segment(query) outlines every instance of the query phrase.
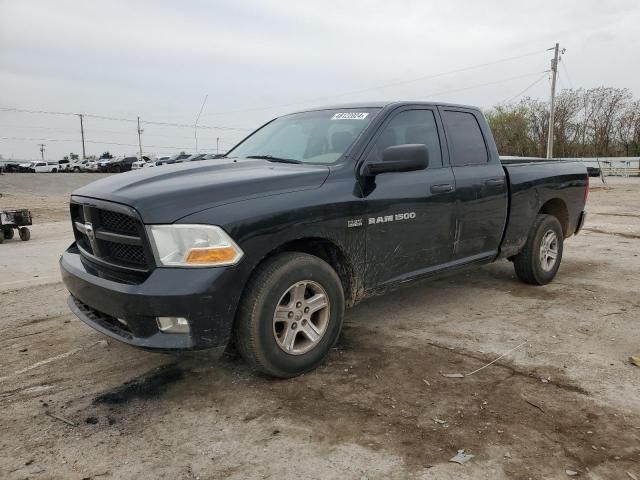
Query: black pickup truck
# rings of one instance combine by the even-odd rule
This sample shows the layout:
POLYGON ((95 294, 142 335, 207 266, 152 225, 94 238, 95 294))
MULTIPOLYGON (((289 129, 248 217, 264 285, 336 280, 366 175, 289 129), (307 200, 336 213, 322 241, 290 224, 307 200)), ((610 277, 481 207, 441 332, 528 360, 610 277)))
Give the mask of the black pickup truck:
POLYGON ((321 363, 340 334, 345 307, 414 280, 503 259, 512 260, 520 280, 535 285, 547 284, 556 276, 562 257, 564 240, 581 230, 589 182, 585 166, 577 162, 500 160, 488 126, 480 110, 472 107, 418 102, 348 104, 280 116, 258 129, 221 158, 131 172, 99 180, 72 193, 70 209, 75 241, 62 255, 60 265, 72 312, 93 328, 131 345, 159 351, 223 349, 232 341, 251 366, 276 377, 290 377, 309 370, 321 363))

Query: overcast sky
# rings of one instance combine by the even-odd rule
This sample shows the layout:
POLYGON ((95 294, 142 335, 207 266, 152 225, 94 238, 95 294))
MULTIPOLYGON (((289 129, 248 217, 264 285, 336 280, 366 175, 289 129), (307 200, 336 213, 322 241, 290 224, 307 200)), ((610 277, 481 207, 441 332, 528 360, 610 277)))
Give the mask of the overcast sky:
MULTIPOLYGON (((0 107, 82 113, 155 121, 193 124, 205 96, 209 96, 200 120, 201 125, 250 129, 279 114, 311 106, 363 100, 392 99, 444 100, 487 107, 510 99, 539 79, 526 95, 547 98, 550 84, 542 72, 548 69, 551 52, 544 51, 558 42, 566 50, 560 70, 559 88, 604 86, 627 87, 640 98, 640 2, 636 0, 510 1, 281 1, 126 1, 0 0, 0 107), (466 68, 499 61, 481 68, 466 68)), ((27 159, 39 157, 38 143, 46 143, 46 158, 58 159, 70 151, 81 152, 78 118, 0 111, 0 155, 27 159)), ((85 118, 87 154, 137 152, 136 124, 85 118)), ((195 149, 193 129, 143 124, 143 151, 153 154, 195 149)), ((215 151, 217 136, 225 150, 248 131, 206 129, 198 132, 200 151, 215 151)))

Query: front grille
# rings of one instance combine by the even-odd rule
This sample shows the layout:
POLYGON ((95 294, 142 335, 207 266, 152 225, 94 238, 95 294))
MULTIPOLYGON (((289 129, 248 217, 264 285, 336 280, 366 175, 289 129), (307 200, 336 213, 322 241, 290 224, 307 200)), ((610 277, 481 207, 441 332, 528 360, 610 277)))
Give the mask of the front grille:
POLYGON ((119 213, 107 210, 99 210, 100 214, 101 223, 104 228, 112 232, 130 235, 138 235, 138 230, 137 223, 135 219, 129 216, 119 213))
POLYGON ((76 242, 84 256, 95 263, 110 268, 139 272, 148 272, 153 266, 153 257, 150 251, 142 223, 126 209, 120 206, 114 206, 112 211, 110 204, 106 204, 106 208, 102 207, 105 202, 100 202, 99 206, 71 202, 70 210, 76 242))
POLYGON ((104 241, 104 246, 108 252, 108 256, 116 260, 121 262, 134 264, 144 266, 146 265, 146 260, 143 248, 137 245, 130 245, 112 242, 108 241, 104 241))

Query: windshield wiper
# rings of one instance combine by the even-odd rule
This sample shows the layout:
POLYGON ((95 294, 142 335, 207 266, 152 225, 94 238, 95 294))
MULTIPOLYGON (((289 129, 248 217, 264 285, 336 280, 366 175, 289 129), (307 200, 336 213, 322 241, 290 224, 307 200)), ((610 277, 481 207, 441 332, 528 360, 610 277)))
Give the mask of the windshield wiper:
POLYGON ((282 163, 299 164, 304 163, 298 160, 285 158, 275 157, 271 155, 251 155, 246 157, 246 158, 253 159, 263 159, 272 162, 282 163))

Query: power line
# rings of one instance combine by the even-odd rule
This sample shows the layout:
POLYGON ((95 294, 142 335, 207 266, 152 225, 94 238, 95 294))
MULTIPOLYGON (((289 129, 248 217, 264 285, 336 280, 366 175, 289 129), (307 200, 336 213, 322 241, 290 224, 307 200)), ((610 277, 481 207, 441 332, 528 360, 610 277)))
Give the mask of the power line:
POLYGON ((515 95, 507 100, 500 102, 503 103, 509 103, 515 99, 519 97, 525 93, 536 85, 542 80, 547 77, 547 75, 548 71, 545 71, 540 77, 520 92, 515 95))
POLYGON ((573 86, 566 66, 566 60, 564 56, 560 58, 560 63, 562 66, 563 71, 566 77, 570 88, 573 90, 573 86))
POLYGON ((260 107, 245 109, 209 113, 204 116, 218 115, 266 110, 310 103, 335 98, 377 90, 391 87, 440 77, 472 70, 532 56, 539 55, 546 52, 546 50, 516 56, 508 57, 489 62, 484 63, 433 74, 417 77, 410 79, 379 85, 363 89, 349 91, 338 94, 328 95, 311 99, 283 104, 260 107))
POLYGON ((505 78, 498 80, 469 86, 456 89, 437 92, 426 94, 429 96, 441 95, 451 93, 489 86, 504 83, 509 81, 533 76, 538 74, 541 72, 534 72, 526 74, 505 78))
MULTIPOLYGON (((9 107, 0 107, 0 111, 35 114, 57 115, 66 116, 77 116, 81 114, 77 113, 53 111, 24 109, 9 107)), ((91 118, 112 121, 120 121, 137 123, 138 119, 125 118, 91 114, 82 114, 85 118, 91 118)), ((194 124, 188 124, 140 120, 140 123, 151 125, 185 128, 193 128, 194 124)), ((198 128, 205 129, 236 131, 251 131, 251 128, 237 127, 218 126, 198 125, 198 128)))
MULTIPOLYGON (((67 139, 41 138, 25 137, 0 137, 0 140, 9 140, 30 142, 35 141, 60 142, 77 142, 77 140, 67 139)), ((132 143, 110 142, 101 141, 93 140, 87 140, 86 143, 97 144, 138 147, 138 144, 132 143)), ((146 145, 146 147, 151 148, 162 148, 173 149, 188 150, 189 147, 180 146, 162 145, 146 145)))
MULTIPOLYGON (((337 94, 327 95, 306 100, 275 105, 244 109, 210 113, 205 115, 206 116, 266 110, 304 104, 308 103, 378 90, 395 86, 407 84, 468 71, 480 68, 538 55, 547 51, 539 51, 516 56, 507 57, 488 62, 482 63, 447 71, 379 85, 362 89, 353 90, 337 94)), ((29 109, 13 107, 0 107, 0 111, 7 111, 21 113, 54 115, 73 116, 78 116, 80 113, 29 109)), ((137 123, 138 119, 83 113, 83 117, 111 121, 119 121, 137 123)), ((140 124, 182 128, 194 128, 193 124, 139 120, 140 124)), ((251 131, 253 128, 220 126, 198 125, 197 128, 206 129, 236 131, 251 131)), ((469 87, 450 91, 454 92, 476 87, 469 87)))

